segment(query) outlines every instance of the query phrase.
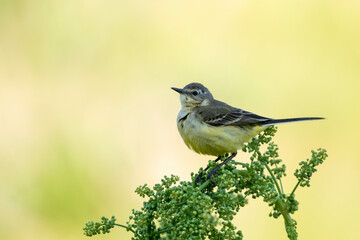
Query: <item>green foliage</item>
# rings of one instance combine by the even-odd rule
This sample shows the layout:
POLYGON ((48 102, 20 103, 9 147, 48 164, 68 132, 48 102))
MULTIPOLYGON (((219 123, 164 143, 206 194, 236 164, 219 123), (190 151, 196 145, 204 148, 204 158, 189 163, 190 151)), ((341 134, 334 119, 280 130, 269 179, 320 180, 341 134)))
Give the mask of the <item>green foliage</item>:
POLYGON ((113 228, 116 220, 114 216, 109 220, 109 219, 103 216, 101 219, 101 223, 97 222, 95 223, 92 221, 88 222, 83 230, 84 230, 84 234, 87 236, 91 236, 102 233, 105 234, 105 233, 109 233, 110 231, 109 229, 113 228))
POLYGON ((299 183, 301 187, 307 186, 308 188, 310 185, 310 179, 313 173, 314 173, 318 170, 314 167, 316 167, 324 162, 323 161, 327 158, 326 150, 320 148, 316 151, 312 150, 312 154, 311 159, 308 159, 299 163, 301 169, 297 169, 294 174, 298 180, 299 183))
MULTIPOLYGON (((125 226, 115 223, 114 217, 110 220, 103 217, 101 223, 88 222, 84 229, 85 235, 90 236, 101 233, 106 233, 115 225, 123 227, 134 233, 133 240, 148 239, 228 239, 241 240, 243 237, 242 232, 231 222, 239 210, 247 204, 247 197, 257 198, 261 197, 272 209, 269 215, 275 218, 283 216, 285 223, 285 228, 289 239, 297 239, 296 222, 289 216, 298 210, 298 202, 295 198, 294 192, 298 186, 309 186, 310 178, 318 165, 323 163, 327 155, 325 150, 312 151, 311 159, 300 163, 300 168, 295 171, 298 182, 290 194, 284 194, 281 179, 286 176, 286 168, 279 157, 277 145, 271 141, 276 132, 276 127, 270 127, 243 147, 243 151, 251 154, 249 163, 237 162, 233 160, 218 170, 214 183, 207 179, 207 174, 201 174, 202 185, 195 185, 196 175, 192 173, 192 181, 180 181, 178 176, 165 177, 161 180, 161 184, 156 184, 152 189, 145 184, 134 191, 141 197, 146 198, 140 210, 133 210, 128 222, 125 226), (265 153, 260 150, 263 145, 267 146, 265 153)), ((209 172, 216 166, 213 161, 209 161, 209 172)), ((228 156, 224 156, 223 160, 228 156)))

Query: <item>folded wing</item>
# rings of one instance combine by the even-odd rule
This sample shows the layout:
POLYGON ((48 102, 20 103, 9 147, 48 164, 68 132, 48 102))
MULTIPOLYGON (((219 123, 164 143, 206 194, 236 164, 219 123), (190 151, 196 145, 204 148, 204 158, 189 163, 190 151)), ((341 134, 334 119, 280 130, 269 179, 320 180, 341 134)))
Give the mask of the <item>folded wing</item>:
POLYGON ((210 125, 215 126, 239 126, 254 125, 267 126, 285 123, 303 121, 317 120, 324 118, 312 117, 297 118, 277 119, 273 119, 257 115, 253 113, 240 109, 232 107, 224 103, 218 101, 218 103, 214 106, 205 106, 197 108, 197 112, 204 122, 210 125))

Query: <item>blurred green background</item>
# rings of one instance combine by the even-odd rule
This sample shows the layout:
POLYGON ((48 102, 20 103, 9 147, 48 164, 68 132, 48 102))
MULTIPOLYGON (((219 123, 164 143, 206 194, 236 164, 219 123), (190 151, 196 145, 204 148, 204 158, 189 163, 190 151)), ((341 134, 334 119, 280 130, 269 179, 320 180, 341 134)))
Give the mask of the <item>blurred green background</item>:
MULTIPOLYGON (((296 181, 292 174, 300 161, 310 156, 310 150, 322 147, 328 150, 329 158, 312 180, 311 189, 298 189, 299 210, 294 216, 298 223, 299 239, 360 239, 359 231, 360 163, 357 153, 359 141, 360 33, 360 1, 275 1, 205 1, 25 0, 0 0, 0 239, 85 239, 81 232, 85 222, 115 215, 120 223, 126 223, 133 207, 140 209, 142 200, 133 193, 137 185, 158 183, 164 175, 177 174, 184 180, 190 180, 190 173, 205 165, 209 157, 196 154, 187 149, 177 131, 175 120, 180 107, 178 94, 169 87, 182 87, 191 82, 201 82, 211 90, 215 97, 243 109, 273 118, 313 116, 327 117, 325 121, 319 121, 281 125, 276 138, 281 156, 287 165, 288 175, 284 184, 288 193, 296 181)), ((267 217, 270 209, 260 200, 250 200, 250 204, 239 212, 236 222, 246 239, 286 239, 283 221, 267 217)), ((116 229, 111 233, 94 239, 129 239, 131 235, 122 229, 116 229)))

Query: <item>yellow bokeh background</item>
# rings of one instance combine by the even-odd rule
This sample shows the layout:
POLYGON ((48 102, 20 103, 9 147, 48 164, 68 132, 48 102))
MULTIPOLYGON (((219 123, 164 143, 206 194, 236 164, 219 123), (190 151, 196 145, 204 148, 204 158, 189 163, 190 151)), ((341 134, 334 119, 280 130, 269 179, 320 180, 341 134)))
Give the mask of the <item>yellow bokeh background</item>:
MULTIPOLYGON (((310 188, 298 189, 299 210, 294 216, 298 223, 299 239, 360 239, 359 231, 360 165, 358 154, 360 105, 360 1, 298 1, 196 1, 34 0, 1 0, 0 5, 0 239, 85 239, 81 232, 85 222, 115 215, 119 223, 126 223, 132 208, 139 209, 143 200, 134 193, 136 187, 145 183, 152 185, 159 182, 164 175, 177 174, 184 180, 190 180, 190 173, 205 165, 209 157, 195 154, 186 148, 177 132, 175 119, 180 108, 178 94, 169 87, 182 87, 191 82, 201 82, 211 90, 216 98, 243 109, 274 118, 314 116, 326 116, 327 120, 281 125, 275 139, 280 148, 280 155, 287 166, 288 176, 283 183, 288 193, 296 182, 293 173, 298 163, 310 156, 310 150, 322 147, 328 150, 329 158, 313 177, 310 188)), ((267 217, 270 209, 260 200, 253 200, 237 214, 236 224, 243 232, 245 239, 287 239, 282 218, 277 220, 267 217)), ((131 235, 121 228, 94 239, 130 239, 131 235)), ((246 161, 244 154, 239 154, 236 159, 246 161)))

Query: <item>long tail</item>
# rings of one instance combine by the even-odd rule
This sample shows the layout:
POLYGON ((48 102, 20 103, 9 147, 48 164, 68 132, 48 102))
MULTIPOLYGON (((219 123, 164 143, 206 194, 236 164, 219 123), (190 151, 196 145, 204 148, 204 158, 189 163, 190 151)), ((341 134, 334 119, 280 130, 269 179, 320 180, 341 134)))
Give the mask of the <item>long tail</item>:
POLYGON ((263 126, 268 126, 280 124, 285 123, 296 122, 305 121, 318 120, 323 119, 325 118, 317 117, 305 117, 303 118, 297 118, 279 119, 270 119, 266 121, 265 121, 260 125, 263 126))

